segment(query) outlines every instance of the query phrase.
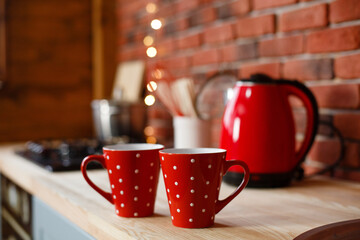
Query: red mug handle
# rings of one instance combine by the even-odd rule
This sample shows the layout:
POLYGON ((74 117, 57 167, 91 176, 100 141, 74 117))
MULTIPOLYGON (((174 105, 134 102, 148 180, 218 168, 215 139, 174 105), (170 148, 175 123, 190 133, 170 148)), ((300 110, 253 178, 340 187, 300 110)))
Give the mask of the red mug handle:
POLYGON ((90 155, 83 159, 81 166, 81 171, 86 182, 96 191, 111 203, 114 204, 114 202, 111 193, 106 192, 94 184, 90 179, 87 174, 86 169, 87 165, 92 161, 94 161, 99 162, 105 169, 105 160, 104 156, 100 155, 90 155))
POLYGON ((244 176, 242 181, 235 191, 226 198, 222 200, 218 200, 216 203, 215 208, 215 214, 216 214, 220 211, 231 201, 245 188, 249 180, 250 176, 250 172, 247 164, 244 162, 240 160, 229 160, 224 162, 224 169, 223 174, 225 174, 231 166, 238 165, 242 167, 244 171, 244 176))

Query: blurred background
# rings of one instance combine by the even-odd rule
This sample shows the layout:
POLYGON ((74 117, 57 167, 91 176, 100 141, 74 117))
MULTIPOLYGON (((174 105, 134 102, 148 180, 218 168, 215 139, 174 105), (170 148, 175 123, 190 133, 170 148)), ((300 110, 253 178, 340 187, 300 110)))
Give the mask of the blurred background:
MULTIPOLYGON (((94 99, 111 99, 119 63, 141 60, 145 65, 143 88, 139 102, 152 93, 153 89, 145 87, 152 79, 150 70, 159 64, 175 78, 190 77, 194 80, 195 89, 200 89, 215 72, 228 71, 240 79, 246 78, 255 73, 264 73, 274 78, 295 79, 305 83, 313 92, 319 104, 321 117, 339 129, 345 139, 346 150, 341 166, 336 169, 336 176, 360 181, 360 1, 356 0, 143 0, 76 0, 70 1, 50 0, 18 1, 0 0, 0 143, 46 139, 91 138, 95 136, 91 105, 94 99), (160 23, 160 27, 152 24, 160 23)), ((159 142, 171 147, 173 137, 172 116, 154 94, 156 100, 146 103, 146 124, 144 128, 144 139, 149 142, 159 142)), ((339 142, 330 130, 322 128, 319 133, 308 157, 308 169, 321 167, 323 163, 334 162, 340 153, 339 142)), ((299 136, 303 130, 305 115, 299 103, 293 102, 299 136)), ((213 145, 217 146, 221 117, 212 120, 213 145)), ((128 84, 133 84, 130 78, 128 84)))

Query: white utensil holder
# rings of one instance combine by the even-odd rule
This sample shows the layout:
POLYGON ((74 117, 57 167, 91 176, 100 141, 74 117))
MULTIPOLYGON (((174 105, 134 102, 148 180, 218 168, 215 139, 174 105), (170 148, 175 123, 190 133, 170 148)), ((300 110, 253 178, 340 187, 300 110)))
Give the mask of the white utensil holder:
POLYGON ((211 122, 208 120, 203 120, 198 118, 192 117, 181 117, 177 116, 173 118, 174 134, 174 148, 183 148, 206 147, 211 147, 211 122))

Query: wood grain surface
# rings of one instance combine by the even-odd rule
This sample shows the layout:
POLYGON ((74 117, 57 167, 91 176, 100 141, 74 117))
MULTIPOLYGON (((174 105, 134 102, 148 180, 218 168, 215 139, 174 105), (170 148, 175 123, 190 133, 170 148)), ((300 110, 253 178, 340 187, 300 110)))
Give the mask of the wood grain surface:
MULTIPOLYGON (((276 189, 253 189, 247 188, 215 217, 215 226, 205 229, 184 229, 172 226, 163 182, 160 178, 154 216, 143 218, 124 218, 116 216, 114 207, 91 188, 87 184, 79 171, 59 173, 50 173, 22 158, 13 154, 14 146, 0 146, 0 171, 25 189, 39 198, 97 239, 272 239, 281 240, 292 239, 304 232, 323 225, 342 221, 360 218, 360 184, 356 183, 335 180, 324 177, 313 178, 296 183, 289 187, 276 189)), ((88 176, 104 189, 110 190, 106 170, 91 170, 88 176)), ((222 184, 220 198, 224 198, 233 191, 234 187, 222 184)))

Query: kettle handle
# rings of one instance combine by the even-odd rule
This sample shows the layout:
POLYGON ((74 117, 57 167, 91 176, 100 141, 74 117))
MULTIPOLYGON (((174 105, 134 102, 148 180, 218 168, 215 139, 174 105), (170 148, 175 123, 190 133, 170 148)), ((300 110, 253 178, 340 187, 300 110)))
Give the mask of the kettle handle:
POLYGON ((297 81, 279 80, 279 84, 283 84, 288 94, 288 95, 292 95, 296 96, 301 99, 305 107, 307 115, 307 122, 306 126, 305 137, 300 148, 296 154, 295 153, 295 158, 297 163, 294 169, 295 172, 299 168, 301 164, 305 159, 306 154, 308 153, 312 145, 314 140, 317 133, 319 116, 318 113, 318 106, 315 98, 312 92, 303 84, 297 81))

